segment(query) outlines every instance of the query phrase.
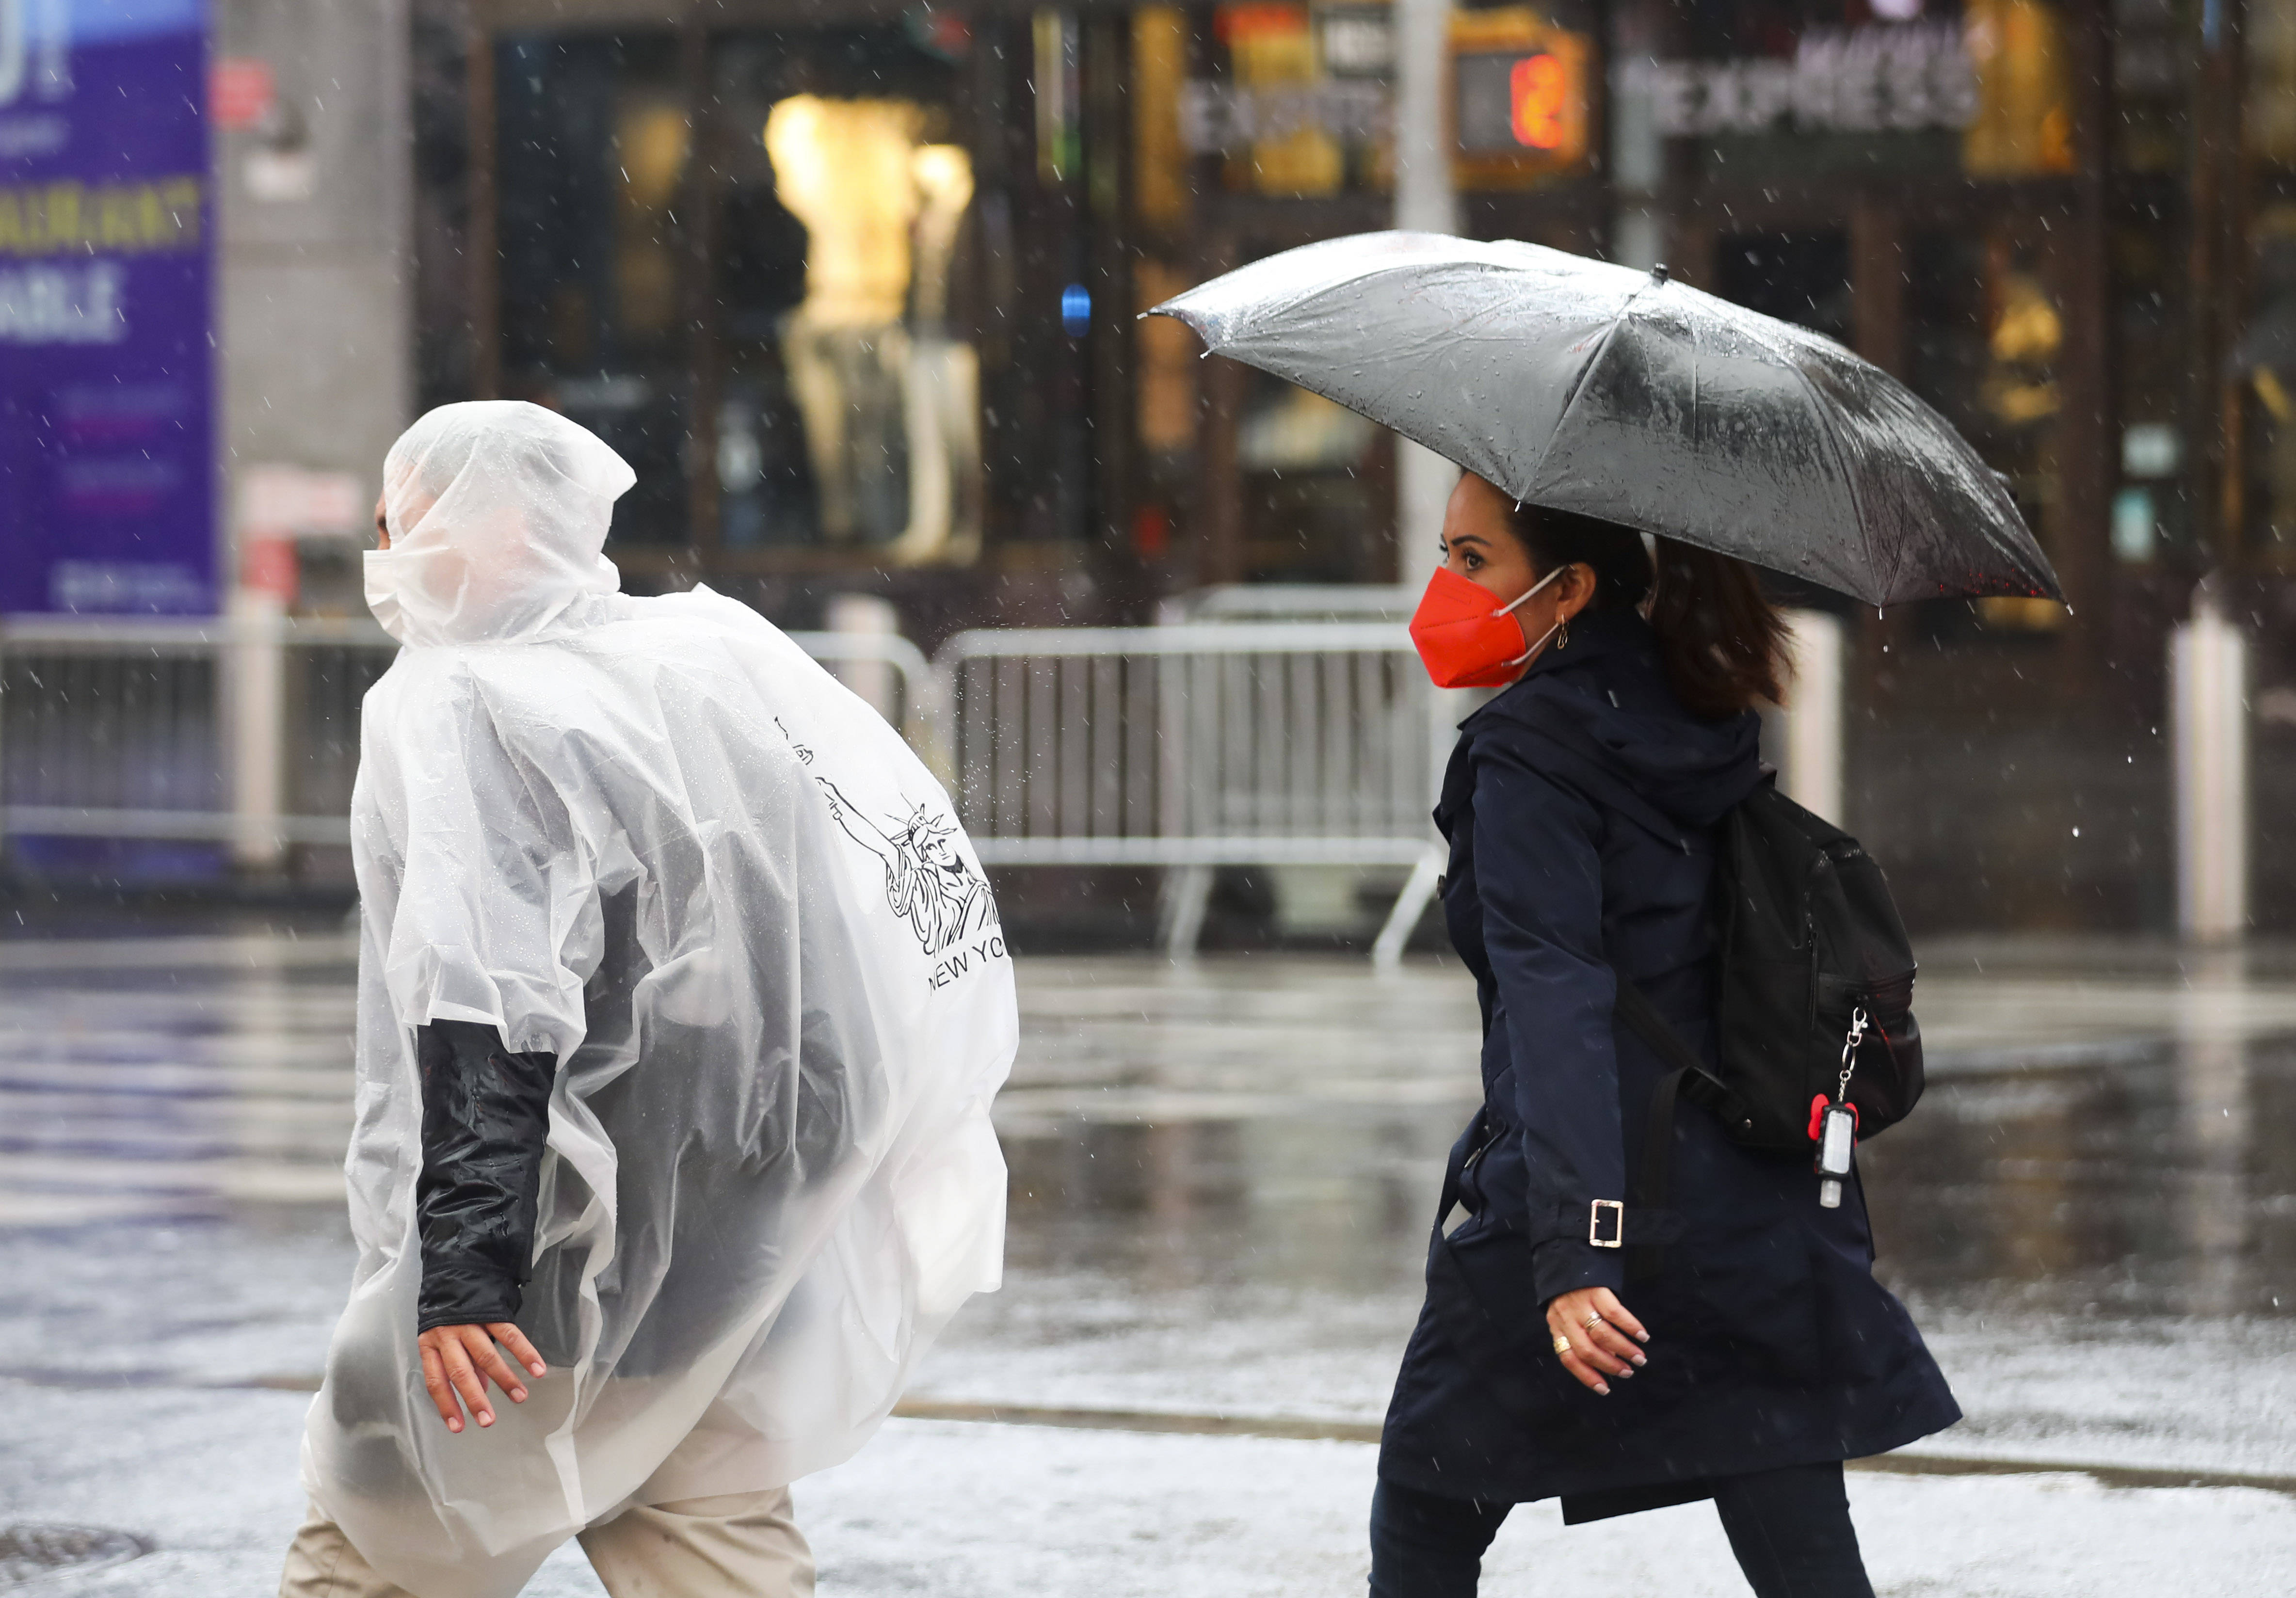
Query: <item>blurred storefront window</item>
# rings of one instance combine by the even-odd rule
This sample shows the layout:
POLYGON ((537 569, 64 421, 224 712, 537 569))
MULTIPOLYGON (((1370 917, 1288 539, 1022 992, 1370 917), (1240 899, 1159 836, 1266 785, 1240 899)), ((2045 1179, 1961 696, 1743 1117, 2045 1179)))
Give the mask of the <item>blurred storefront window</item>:
MULTIPOLYGON (((2063 398, 2061 373, 2067 333, 2062 308, 2044 250, 2016 222, 2005 218, 1978 233, 1952 229, 1923 230, 1910 237, 1906 252, 1906 373, 1910 385, 1945 415, 2005 479, 2026 520, 2046 548, 2061 543, 2058 437, 2063 398)), ((1990 626, 2015 630, 2049 630, 2062 624, 2062 606, 2014 598, 1980 601, 1973 615, 1990 626)), ((1941 607, 1928 616, 1931 630, 1954 631, 1970 612, 1960 607, 1941 607)))
POLYGON ((1148 570, 1160 572, 1175 569, 1175 530, 1201 520, 1201 489, 1200 346, 1185 327, 1173 320, 1138 315, 1187 289, 1205 275, 1198 266, 1203 237, 1193 224, 1202 154, 1191 146, 1183 125, 1193 58, 1202 42, 1205 13, 1173 4, 1138 8, 1130 18, 1130 126, 1133 207, 1141 250, 1132 271, 1131 415, 1139 464, 1128 532, 1130 555, 1148 570))
POLYGON ((1181 88, 1178 108, 1182 140, 1193 153, 1222 156, 1225 183, 1230 190, 1281 197, 1329 195, 1346 190, 1382 191, 1390 183, 1393 35, 1390 7, 1381 0, 1356 0, 1316 5, 1256 3, 1222 5, 1212 10, 1213 74, 1191 78, 1181 88))
POLYGON ((2252 0, 2245 14, 2244 44, 2249 78, 2245 110, 2246 130, 2250 149, 2259 160, 2279 168, 2296 168, 2296 7, 2283 0, 2252 0))
POLYGON ((1132 109, 1134 195, 1139 217, 1152 225, 1168 226, 1185 221, 1190 202, 1189 152, 1180 131, 1180 102, 1187 75, 1190 26, 1187 12, 1176 5, 1144 6, 1132 15, 1130 98, 1132 109))
POLYGON ((2267 206, 2255 225, 2252 269, 2254 313, 2229 358, 2247 443, 2247 540, 2253 553, 2274 568, 2296 568, 2296 205, 2284 202, 2267 206))
POLYGON ((719 458, 742 447, 763 462, 763 432, 751 419, 785 397, 800 419, 812 487, 808 515, 751 493, 721 468, 721 538, 733 548, 774 541, 879 544, 896 558, 912 560, 978 549, 978 515, 961 515, 958 483, 978 457, 976 374, 969 347, 947 340, 944 328, 950 250, 972 191, 970 158, 960 147, 922 142, 923 109, 912 101, 793 95, 774 104, 761 134, 775 172, 775 199, 807 230, 803 299, 778 321, 770 351, 753 329, 740 330, 719 424, 719 458))
POLYGON ((1717 240, 1713 268, 1714 291, 1733 302, 1849 342, 1855 337, 1848 234, 1842 228, 1728 234, 1717 240))
POLYGON ((972 560, 981 548, 980 377, 975 348, 951 330, 951 275, 976 189, 971 152, 950 138, 951 63, 901 27, 729 35, 717 41, 711 65, 724 166, 717 195, 716 305, 718 544, 729 553, 780 549, 842 550, 893 564, 972 560))
POLYGON ((1037 10, 1032 18, 1033 63, 1030 82, 1033 101, 1038 181, 1048 186, 1057 186, 1075 176, 1081 163, 1079 21, 1072 12, 1049 8, 1037 10))
MULTIPOLYGON (((1140 440, 1155 455, 1168 457, 1181 455, 1195 447, 1199 389, 1196 375, 1199 346, 1184 324, 1171 318, 1156 317, 1139 323, 1136 406, 1140 440)), ((1137 283, 1138 309, 1143 311, 1191 287, 1188 275, 1168 264, 1150 261, 1139 271, 1137 283)))
POLYGON ((2187 160, 2191 123, 2187 109, 2193 59, 2188 39, 2189 11, 2179 0, 2112 0, 2113 154, 2115 168, 2128 173, 2171 173, 2187 160))
POLYGON ((952 286, 976 189, 972 151, 951 137, 955 77, 947 28, 910 20, 875 27, 726 32, 709 37, 698 77, 690 41, 668 32, 508 38, 496 46, 501 390, 554 406, 592 427, 633 462, 640 486, 616 512, 616 543, 768 560, 775 551, 839 553, 887 566, 970 561, 980 553, 984 523, 978 351, 951 317, 952 286))
POLYGON ((1965 0, 1957 15, 1950 5, 1866 6, 1832 0, 1700 6, 1684 28, 1682 53, 1622 62, 1625 89, 1649 95, 1660 134, 1699 140, 1701 163, 1721 174, 1801 176, 1841 170, 1932 170, 1949 162, 1973 177, 2017 177, 2070 172, 2075 165, 2070 62, 2062 15, 2050 0, 1965 0))
MULTIPOLYGON (((1312 239, 1391 226, 1397 82, 1396 16, 1388 0, 1314 0, 1141 10, 1132 20, 1136 198, 1150 235, 1137 283, 1177 286, 1312 239)), ((1388 581, 1396 574, 1393 445, 1383 432, 1318 397, 1254 373, 1188 370, 1189 336, 1145 328, 1136 336, 1136 435, 1174 508, 1201 533, 1197 570, 1212 580, 1388 581)), ((1458 6, 1451 13, 1445 94, 1454 178, 1473 232, 1593 248, 1599 176, 1603 10, 1577 0, 1551 4, 1458 6)))
POLYGON ((1386 90, 1378 76, 1326 71, 1311 9, 1306 5, 1256 3, 1220 6, 1215 33, 1226 53, 1229 78, 1225 85, 1201 85, 1192 102, 1198 146, 1217 148, 1226 156, 1226 175, 1229 187, 1273 195, 1303 196, 1335 193, 1349 182, 1351 152, 1358 178, 1378 162, 1365 154, 1382 141, 1388 108, 1386 90))
POLYGON ((1972 176, 2012 176, 2071 172, 2074 168, 2070 70, 2064 29, 2056 7, 2046 0, 1964 0, 1963 33, 1974 78, 1974 106, 1964 139, 1964 166, 1972 176))
POLYGON ((1251 374, 1237 433, 1236 455, 1243 479, 1247 523, 1242 576, 1247 579, 1339 584, 1376 579, 1389 575, 1391 516, 1382 470, 1381 429, 1326 398, 1258 373, 1251 374))
POLYGON ((2256 0, 2247 11, 2245 43, 2248 79, 2244 110, 2245 138, 2259 183, 2246 265, 2249 316, 2227 352, 2227 375, 2242 432, 2243 544, 2261 562, 2279 570, 2296 569, 2296 4, 2288 0, 2256 0))
MULTIPOLYGON (((666 21, 644 5, 595 0, 581 26, 549 24, 549 0, 491 0, 494 69, 493 136, 474 138, 500 266, 483 280, 473 386, 552 403, 596 428, 634 461, 643 488, 616 518, 619 558, 652 579, 826 583, 847 572, 974 567, 1056 578, 1062 605, 1099 594, 1135 612, 1173 587, 1242 578, 1383 581, 1394 574, 1392 446, 1378 430, 1300 389, 1202 363, 1185 328, 1134 315, 1228 267, 1316 238, 1387 226, 1392 214, 1396 39, 1390 0, 908 11, 849 22, 760 0, 720 18, 666 21)), ((1603 11, 1585 0, 1458 9, 1448 69, 1456 181, 1488 207, 1475 229, 1587 249, 1599 240, 1603 11)))
POLYGON ((678 261, 687 237, 675 207, 690 153, 690 114, 677 74, 675 40, 663 35, 632 38, 583 37, 510 39, 498 47, 501 365, 504 392, 557 407, 603 437, 636 467, 639 483, 617 511, 616 537, 630 544, 678 544, 687 536, 683 463, 692 345, 680 305, 678 261))

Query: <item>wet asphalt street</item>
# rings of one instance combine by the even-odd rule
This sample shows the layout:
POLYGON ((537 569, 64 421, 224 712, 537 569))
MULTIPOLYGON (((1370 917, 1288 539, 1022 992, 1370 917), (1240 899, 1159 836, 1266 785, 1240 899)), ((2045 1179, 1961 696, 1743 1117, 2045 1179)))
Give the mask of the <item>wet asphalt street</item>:
MULTIPOLYGON (((1175 968, 1144 958, 1035 960, 1021 966, 1025 1043, 997 1114, 1014 1180, 1008 1286, 972 1306, 922 1373, 905 1418, 855 1462, 800 1487, 830 1594, 1359 1593, 1372 1433, 1417 1304, 1416 1278, 1441 1158, 1477 1099, 1473 994, 1456 965, 1427 961, 1385 978, 1349 959, 1252 956, 1175 968)), ((1901 1594, 2296 1591, 2296 957, 2027 943, 1929 947, 1919 998, 1933 1078, 1920 1114, 1862 1154, 1886 1275, 1926 1330, 1971 1418, 1885 1470, 1852 1479, 1879 1590, 1901 1594)), ((42 1578, 40 1592, 186 1597, 269 1591, 296 1509, 294 1438, 350 1266, 338 1163, 348 1125, 352 945, 327 932, 0 942, 0 1522, 76 1522, 137 1532, 154 1551, 105 1570, 42 1578)), ((1741 1592, 1703 1506, 1564 1532, 1550 1506, 1519 1513, 1494 1553, 1489 1593, 1547 1592, 1557 1560, 1611 1591, 1741 1592)), ((537 1594, 597 1591, 570 1549, 537 1578, 537 1594)))

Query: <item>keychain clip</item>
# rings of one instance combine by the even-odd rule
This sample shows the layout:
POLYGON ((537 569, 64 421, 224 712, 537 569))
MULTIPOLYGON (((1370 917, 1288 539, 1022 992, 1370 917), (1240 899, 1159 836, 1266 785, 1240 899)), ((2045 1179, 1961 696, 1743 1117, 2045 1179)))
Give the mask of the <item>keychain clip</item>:
POLYGON ((1809 1135, 1818 1146, 1813 1169, 1822 1178, 1818 1202, 1824 1209, 1840 1208, 1843 1181, 1850 1173, 1859 1119, 1857 1107, 1848 1101, 1848 1092, 1856 1067, 1856 1057, 1871 1020, 1863 1005, 1854 1008, 1843 1045, 1836 1095, 1831 1102, 1821 1093, 1812 1098, 1809 1135))

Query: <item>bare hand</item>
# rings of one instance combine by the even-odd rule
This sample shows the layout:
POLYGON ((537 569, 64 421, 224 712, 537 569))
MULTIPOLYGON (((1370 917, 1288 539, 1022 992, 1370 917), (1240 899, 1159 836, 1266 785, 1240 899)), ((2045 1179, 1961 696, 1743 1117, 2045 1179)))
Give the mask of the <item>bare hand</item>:
POLYGON ((1648 1332, 1608 1288, 1594 1287, 1562 1293, 1549 1302, 1546 1313, 1552 1337, 1569 1340, 1570 1351, 1557 1353, 1564 1367, 1585 1386, 1605 1397, 1611 1391, 1604 1376, 1628 1379, 1647 1361, 1636 1344, 1648 1342, 1648 1332))
POLYGON ((418 1340, 425 1387, 450 1432, 459 1433, 465 1427, 461 1405, 466 1405, 480 1427, 491 1427, 496 1417, 487 1397, 486 1379, 490 1377, 512 1403, 522 1403, 529 1395, 525 1385, 500 1350, 504 1348, 537 1378, 546 1373, 546 1366, 522 1332, 512 1323, 437 1327, 421 1333, 418 1340))

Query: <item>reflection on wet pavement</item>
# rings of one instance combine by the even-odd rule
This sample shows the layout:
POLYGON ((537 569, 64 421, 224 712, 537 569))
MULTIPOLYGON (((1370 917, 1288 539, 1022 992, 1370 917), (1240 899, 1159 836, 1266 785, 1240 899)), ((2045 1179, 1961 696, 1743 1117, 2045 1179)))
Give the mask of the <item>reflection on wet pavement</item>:
POLYGON ((340 1156, 350 1129, 348 1079, 356 947, 349 939, 303 940, 262 937, 0 944, 0 1224, 64 1224, 130 1214, 212 1214, 234 1202, 340 1203, 340 1156))
MULTIPOLYGON (((1417 1277, 1441 1159, 1476 1100, 1472 994, 1456 968, 1427 964, 1383 979, 1339 962, 1261 960, 1177 970, 1150 962, 1038 963, 1027 970, 1028 1041, 1004 1137, 1014 1175, 1013 1281, 968 1314, 924 1373, 923 1391, 943 1399, 1377 1420, 1417 1302, 1417 1277)), ((2009 949, 1934 960, 1920 999, 1933 1079, 1922 1111, 1863 1156, 1888 1281, 1914 1304, 1972 1417, 1931 1448, 2003 1458, 2115 1462, 2253 1473, 2296 1472, 2296 1154, 2255 1129, 2289 1125, 2296 1094, 2296 983, 2215 963, 2184 973, 2161 955, 2125 969, 1980 970, 2018 963, 2009 949)))
MULTIPOLYGON (((1267 956, 1173 966, 1134 957, 1025 962, 1023 1053, 997 1113, 1014 1179, 1008 1286, 970 1308, 922 1373, 918 1392, 933 1400, 1375 1421, 1417 1302, 1417 1273, 1441 1159, 1477 1098, 1473 995, 1456 965, 1426 962, 1386 977, 1353 960, 1267 956)), ((2296 1124, 2296 973, 2262 959, 2182 964, 2164 952, 2005 947, 1932 953, 1920 1002, 1933 1078, 1921 1113, 1862 1155, 1888 1280, 1915 1305, 1972 1417, 1931 1446, 1947 1453, 2296 1476, 2296 1152, 2276 1129, 2296 1124)), ((230 1383, 308 1378, 348 1280, 338 1161, 348 1127, 353 947, 345 939, 218 938, 0 945, 0 1373, 44 1383, 230 1383)))

